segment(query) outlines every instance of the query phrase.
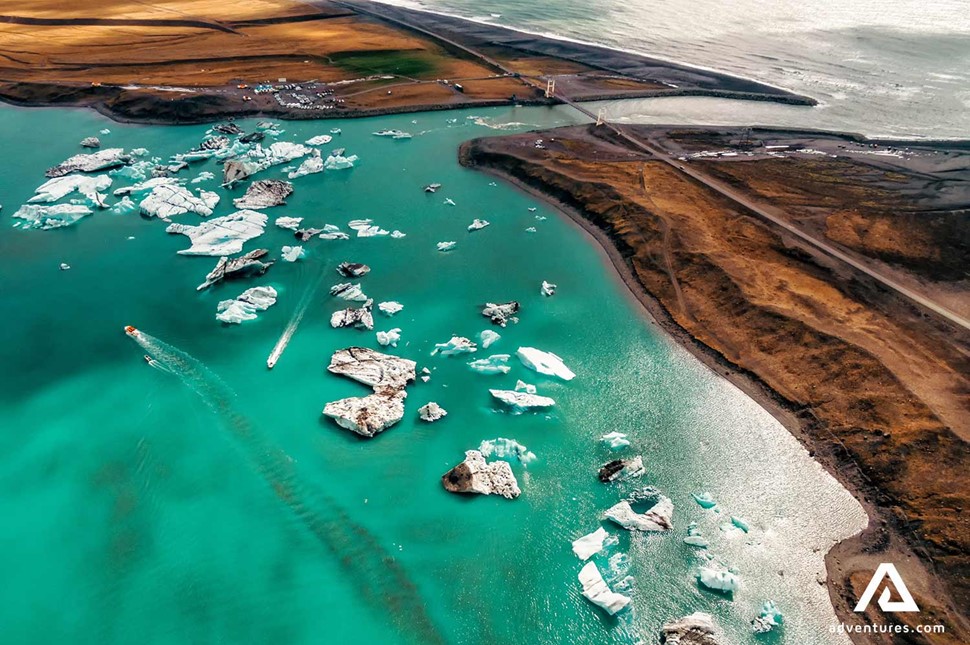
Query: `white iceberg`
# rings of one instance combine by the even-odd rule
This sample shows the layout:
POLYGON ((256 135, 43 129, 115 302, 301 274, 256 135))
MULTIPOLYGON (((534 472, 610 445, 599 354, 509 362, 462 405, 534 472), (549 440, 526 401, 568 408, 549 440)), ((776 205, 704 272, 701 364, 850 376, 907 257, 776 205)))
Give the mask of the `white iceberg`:
POLYGON ((609 534, 603 527, 599 527, 597 530, 578 539, 572 542, 572 549, 576 556, 584 561, 603 550, 604 546, 604 541, 609 534))
POLYGON ((556 294, 557 285, 550 283, 546 281, 542 281, 540 292, 542 296, 552 296, 556 294))
POLYGON ((22 228, 29 228, 45 230, 70 226, 92 213, 91 209, 85 205, 75 204, 58 204, 50 206, 34 204, 26 204, 13 214, 13 217, 25 220, 22 228))
POLYGON ((491 330, 483 330, 479 335, 480 340, 482 348, 486 349, 492 344, 501 338, 499 334, 491 330))
POLYGON ((321 232, 317 237, 320 239, 333 240, 340 239, 345 240, 349 239, 349 236, 341 231, 337 226, 330 224, 325 224, 321 232))
POLYGON ((512 439, 499 437, 495 439, 482 441, 478 450, 487 458, 493 457, 508 460, 515 459, 525 466, 536 460, 536 455, 525 446, 512 439))
POLYGON ((611 450, 615 450, 630 446, 630 444, 626 434, 614 431, 600 437, 601 439, 611 450))
POLYGON ((395 229, 390 233, 390 237, 394 239, 398 239, 406 237, 406 234, 400 231, 395 229))
POLYGON ((257 317, 256 312, 265 310, 276 303, 277 293, 273 287, 267 286, 258 286, 246 290, 235 299, 222 301, 217 304, 217 320, 226 323, 237 324, 247 320, 251 320, 257 317))
POLYGON ((706 588, 726 593, 732 593, 736 591, 740 584, 740 579, 736 574, 728 570, 718 569, 711 567, 703 566, 698 569, 697 577, 701 584, 706 588))
POLYGON ((628 498, 616 504, 605 512, 605 517, 624 528, 630 530, 653 532, 665 531, 673 528, 672 515, 674 508, 672 501, 654 488, 648 486, 634 493, 628 498), (646 504, 650 506, 644 513, 637 513, 631 504, 646 504))
POLYGON ((139 212, 139 207, 127 195, 119 201, 109 207, 108 212, 118 215, 126 215, 139 212))
POLYGON ((331 295, 347 301, 364 302, 369 299, 363 292, 358 284, 346 283, 341 283, 330 287, 330 293, 331 295))
POLYGON ((396 347, 401 338, 400 334, 401 330, 400 328, 396 328, 386 331, 378 331, 376 334, 376 339, 381 346, 389 346, 396 347))
POLYGON ((302 246, 296 245, 298 246, 283 246, 281 250, 281 256, 284 261, 293 263, 304 257, 305 251, 302 246))
POLYGON ((318 151, 315 151, 314 154, 306 158, 297 169, 288 173, 288 178, 293 179, 312 174, 320 173, 324 171, 324 162, 318 151))
POLYGON ((82 172, 89 173, 121 166, 127 164, 130 160, 124 153, 122 148, 101 149, 95 153, 74 155, 63 162, 47 170, 45 174, 49 178, 60 177, 75 172, 82 172))
POLYGON ((490 389, 489 391, 492 396, 510 407, 520 411, 536 408, 546 408, 554 406, 556 402, 552 398, 524 392, 519 392, 512 390, 508 390, 490 389))
POLYGON ((443 203, 446 205, 454 206, 457 204, 450 198, 446 198, 443 203))
POLYGON ((288 217, 284 216, 282 217, 278 217, 275 221, 275 225, 280 228, 287 230, 296 231, 299 227, 304 218, 300 217, 288 217))
POLYGON ((510 466, 506 461, 499 461, 488 463, 482 453, 476 450, 465 451, 465 460, 443 475, 441 479, 443 487, 450 492, 460 493, 497 494, 509 499, 513 499, 519 496, 521 492, 510 466))
POLYGON ((462 353, 471 353, 478 350, 475 343, 464 337, 453 336, 450 340, 444 343, 439 343, 435 345, 435 349, 430 353, 434 355, 439 353, 443 356, 450 356, 462 353))
POLYGON ((629 597, 613 592, 603 579, 595 563, 589 561, 581 570, 578 576, 583 588, 582 595, 594 604, 605 610, 608 614, 613 615, 627 607, 631 601, 629 597))
POLYGON ((558 377, 564 380, 568 381, 574 378, 575 374, 565 366, 561 358, 554 354, 529 347, 520 347, 517 351, 517 355, 524 365, 536 371, 541 374, 558 377))
POLYGON ((372 224, 373 220, 369 219, 363 219, 361 220, 353 220, 348 223, 348 227, 357 232, 357 237, 360 238, 389 235, 389 231, 382 229, 378 226, 372 224))
POLYGON ((188 189, 169 178, 162 178, 170 181, 155 183, 150 192, 139 204, 140 209, 144 215, 157 217, 165 221, 172 217, 191 212, 204 216, 212 216, 213 210, 220 200, 219 194, 199 189, 197 197, 188 189))
POLYGON ((664 624, 661 630, 661 641, 670 645, 719 645, 720 641, 716 638, 717 628, 711 615, 701 612, 696 612, 677 620, 664 624))
POLYGON ((473 231, 482 229, 490 225, 490 222, 476 218, 468 227, 468 231, 473 231))
POLYGON ((498 355, 492 355, 486 358, 476 360, 469 363, 469 367, 473 370, 480 373, 489 375, 500 374, 507 374, 511 369, 507 364, 510 357, 508 354, 500 354, 498 355))
POLYGON ((536 233, 537 231, 536 227, 529 227, 525 229, 526 232, 531 233, 536 233))
POLYGON ((703 537, 695 522, 691 522, 687 529, 688 535, 683 539, 683 543, 700 548, 707 548, 709 545, 708 541, 703 537))
POLYGON ((277 141, 265 148, 258 144, 247 152, 247 156, 257 162, 260 170, 276 165, 284 164, 312 153, 314 149, 296 143, 281 141, 277 141))
POLYGON ((730 518, 732 525, 747 534, 750 530, 750 525, 743 519, 737 516, 732 515, 730 518))
POLYGON ((112 184, 112 178, 106 175, 89 176, 74 174, 50 179, 35 190, 35 195, 29 199, 27 203, 48 202, 55 202, 72 193, 77 192, 84 196, 89 205, 104 208, 106 196, 102 193, 112 184))
POLYGON ((215 176, 212 172, 206 171, 201 171, 199 175, 192 179, 190 183, 196 184, 211 180, 215 178, 215 176))
POLYGON ((444 241, 442 242, 438 242, 436 246, 438 251, 445 252, 453 250, 456 246, 456 241, 444 241))
POLYGON ((434 402, 430 402, 424 406, 423 406, 418 409, 419 417, 421 420, 429 423, 439 420, 447 415, 447 411, 434 402))
POLYGON ((183 255, 229 256, 240 252, 245 242, 262 235, 268 218, 265 214, 249 210, 243 210, 232 214, 203 222, 197 226, 174 223, 165 228, 168 233, 187 235, 192 243, 191 247, 177 252, 183 255))
POLYGON ((334 419, 338 425, 369 439, 400 421, 404 413, 404 399, 406 394, 403 390, 390 393, 377 393, 362 397, 351 397, 327 403, 323 411, 324 415, 334 419))
POLYGON ((401 311, 404 307, 401 303, 394 301, 386 301, 378 304, 378 309, 383 313, 388 316, 392 316, 397 313, 401 311))
POLYGON ((358 155, 352 155, 348 157, 340 155, 331 154, 326 159, 324 163, 324 168, 331 171, 335 170, 339 170, 352 168, 358 159, 358 155))
POLYGON ((514 389, 517 392, 524 392, 530 394, 536 394, 537 390, 535 385, 529 384, 521 380, 517 380, 514 389))
POLYGON ((411 134, 407 132, 396 129, 386 129, 378 131, 372 133, 373 135, 383 137, 389 137, 395 139, 408 139, 413 138, 411 134))
POLYGON ((324 134, 322 135, 318 135, 306 140, 305 144, 314 146, 321 145, 326 145, 332 141, 333 137, 329 135, 324 134))

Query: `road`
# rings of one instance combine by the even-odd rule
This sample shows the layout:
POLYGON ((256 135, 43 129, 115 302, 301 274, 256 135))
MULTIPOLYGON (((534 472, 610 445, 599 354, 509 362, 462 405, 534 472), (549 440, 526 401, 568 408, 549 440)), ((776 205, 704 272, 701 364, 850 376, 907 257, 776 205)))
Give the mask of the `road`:
MULTIPOLYGON (((787 220, 779 210, 755 201, 726 184, 713 178, 694 167, 688 166, 658 147, 631 135, 617 125, 603 120, 603 124, 632 145, 656 158, 773 224, 781 228, 826 254, 846 264, 921 307, 965 329, 970 331, 970 320, 923 294, 908 287, 826 242, 804 231, 787 220)), ((597 115, 557 91, 556 97, 593 120, 597 121, 597 115)))

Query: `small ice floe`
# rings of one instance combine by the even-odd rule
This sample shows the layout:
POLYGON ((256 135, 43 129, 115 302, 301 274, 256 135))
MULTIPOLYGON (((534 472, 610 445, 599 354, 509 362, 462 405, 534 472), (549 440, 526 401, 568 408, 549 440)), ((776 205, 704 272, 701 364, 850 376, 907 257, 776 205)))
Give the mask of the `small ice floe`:
POLYGON ((258 180, 251 183, 243 197, 233 199, 235 207, 242 209, 260 209, 284 205, 286 199, 293 191, 293 186, 290 182, 275 180, 258 180))
POLYGON ((558 377, 563 380, 568 381, 574 378, 575 374, 565 366, 561 358, 554 354, 529 347, 520 347, 517 351, 517 355, 523 364, 527 367, 536 371, 541 374, 558 377))
POLYGON ((423 382, 427 383, 430 379, 431 375, 431 371, 426 367, 421 369, 421 374, 420 378, 423 382))
POLYGON ((330 133, 336 135, 340 135, 342 132, 343 131, 339 128, 334 128, 330 130, 330 133))
POLYGON ((60 177, 75 172, 90 173, 126 165, 130 162, 130 157, 124 154, 123 148, 110 148, 100 150, 94 153, 74 155, 57 165, 47 170, 45 174, 49 178, 60 177))
POLYGON ((70 264, 64 263, 60 263, 59 268, 63 271, 70 270, 71 268, 70 264))
POLYGON ((211 172, 207 171, 203 171, 189 182, 193 184, 196 184, 211 180, 215 178, 215 175, 211 172))
POLYGON ((279 217, 275 220, 275 225, 278 227, 286 230, 297 231, 303 219, 302 217, 288 217, 285 216, 279 217))
POLYGON ((305 249, 301 246, 297 245, 298 246, 283 246, 281 250, 281 256, 284 261, 292 263, 304 257, 305 253, 305 249))
POLYGON ((346 156, 335 154, 330 154, 324 162, 324 169, 330 171, 353 168, 355 164, 359 159, 357 155, 346 156))
POLYGON ((656 532, 672 529, 672 515, 674 508, 672 501, 654 487, 648 486, 633 493, 626 499, 616 504, 605 512, 605 517, 622 527, 629 530, 656 532), (634 505, 647 508, 641 514, 635 510, 634 505))
POLYGON ((315 136, 305 141, 305 144, 315 146, 322 145, 326 145, 332 141, 333 137, 329 135, 324 134, 315 136))
POLYGON ((473 361, 468 364, 472 370, 482 374, 491 375, 508 373, 511 369, 507 364, 510 357, 508 354, 499 354, 473 361))
POLYGON ((229 256, 241 252, 244 242, 262 235, 268 219, 266 215, 252 210, 242 210, 235 213, 203 222, 196 227, 178 223, 170 224, 165 231, 169 233, 186 235, 191 241, 191 247, 177 252, 183 255, 229 256))
POLYGON ((106 128, 99 130, 99 134, 103 135, 107 135, 111 133, 110 129, 106 128))
POLYGON ((149 155, 149 149, 142 147, 138 148, 131 149, 129 154, 136 157, 143 157, 149 155))
POLYGON ((524 467, 536 460, 536 455, 525 446, 512 439, 499 437, 495 439, 482 441, 478 450, 487 458, 494 457, 498 459, 510 460, 514 459, 520 462, 524 467))
POLYGON ((273 287, 267 286, 259 286, 248 289, 233 300, 225 300, 218 303, 216 319, 224 323, 233 324, 238 324, 244 321, 257 318, 256 312, 265 310, 276 303, 277 293, 273 287))
POLYGON ((12 217, 25 220, 21 228, 28 228, 46 230, 71 226, 92 213, 91 209, 84 205, 67 203, 48 206, 33 204, 25 204, 12 215, 12 217))
POLYGON ((483 330, 479 335, 480 340, 482 348, 486 349, 495 342, 501 338, 499 334, 491 330, 483 330))
POLYGON ((346 240, 350 239, 348 235, 340 230, 337 226, 330 224, 325 224, 323 228, 318 232, 317 236, 319 239, 332 240, 346 240))
POLYGON ((434 402, 430 402, 418 409, 419 417, 422 421, 431 423, 441 419, 447 415, 447 411, 434 402))
POLYGON ((555 295, 557 289, 557 285, 550 283, 546 281, 542 281, 541 287, 540 291, 541 295, 549 297, 555 295))
POLYGON ((517 392, 524 392, 530 394, 536 394, 537 390, 535 385, 526 383, 521 380, 517 380, 514 389, 517 392))
POLYGON ((709 589, 725 593, 730 594, 736 591, 740 584, 740 579, 735 573, 727 569, 717 568, 713 566, 702 566, 698 569, 697 578, 701 585, 709 589))
POLYGON ((674 645, 678 644, 689 645, 720 645, 720 641, 716 637, 718 630, 711 615, 701 612, 696 612, 680 619, 666 623, 661 627, 661 641, 674 645))
POLYGON ((445 252, 453 250, 456 246, 456 241, 444 241, 436 243, 437 250, 441 252, 445 252))
POLYGON ((378 331, 376 334, 376 338, 379 345, 387 347, 386 346, 396 347, 401 338, 400 334, 401 330, 400 328, 394 328, 387 331, 378 331))
POLYGON ((631 446, 626 434, 614 431, 600 437, 601 439, 611 450, 616 450, 631 446))
POLYGON ((582 594, 587 600, 603 609, 610 615, 614 615, 629 605, 631 601, 629 597, 613 592, 607 585, 594 562, 588 562, 581 570, 578 577, 582 587, 582 594))
POLYGON ((260 170, 260 165, 253 161, 246 159, 230 159, 223 164, 223 186, 230 187, 252 175, 260 170))
POLYGON ((489 221, 476 218, 468 227, 468 231, 480 230, 490 225, 489 221))
POLYGON ((101 144, 100 139, 92 136, 84 138, 80 143, 80 147, 95 149, 100 148, 101 144))
POLYGON ((730 518, 731 524, 745 533, 747 533, 750 531, 750 527, 748 523, 743 519, 737 516, 732 515, 730 518))
POLYGON ((492 303, 487 303, 482 311, 482 315, 490 319, 492 323, 504 327, 510 321, 514 323, 519 321, 515 315, 520 309, 520 304, 514 300, 509 302, 500 304, 492 303))
POLYGON ((397 423, 403 418, 404 410, 403 400, 407 394, 402 390, 394 390, 384 393, 377 393, 362 397, 350 397, 327 403, 322 414, 333 419, 340 426, 366 438, 371 438, 397 423))
POLYGON ((493 187, 497 186, 497 182, 493 181, 491 183, 490 181, 488 185, 493 187))
POLYGON ((572 549, 576 556, 584 561, 603 550, 604 546, 604 541, 609 535, 607 531, 601 526, 594 532, 583 536, 572 542, 572 549))
POLYGON ((401 303, 394 301, 386 301, 378 304, 378 309, 383 313, 388 316, 392 316, 397 313, 401 311, 404 307, 401 303))
POLYGON ((337 311, 332 314, 330 323, 333 328, 354 327, 360 329, 373 330, 372 300, 368 300, 359 308, 349 308, 337 311))
POLYGON ((777 608, 773 601, 768 600, 763 604, 760 615, 751 620, 752 629, 755 634, 767 633, 783 624, 783 615, 777 608))
POLYGON ((313 154, 304 159, 298 168, 287 173, 288 179, 294 179, 312 174, 320 173, 324 171, 324 161, 318 151, 314 151, 313 154))
POLYGON ((640 455, 630 459, 619 459, 609 462, 601 467, 598 472, 598 477, 601 482, 606 483, 617 481, 621 481, 641 476, 646 472, 640 455))
POLYGON ((389 235, 389 231, 380 228, 379 226, 373 225, 373 220, 369 219, 363 219, 359 220, 353 220, 348 223, 348 227, 357 232, 357 237, 362 238, 389 235))
POLYGON ((554 406, 556 402, 552 398, 531 393, 511 390, 490 389, 489 392, 493 397, 514 410, 519 412, 531 409, 542 408, 548 408, 554 406))
POLYGON ((538 215, 537 216, 536 214, 535 219, 540 222, 542 221, 544 221, 548 218, 546 216, 538 215))
POLYGON ((330 288, 330 295, 349 301, 364 302, 369 299, 363 292, 358 284, 346 283, 341 283, 335 285, 330 288))
POLYGON ((537 208, 535 207, 529 207, 528 210, 530 212, 536 212, 537 208))
POLYGON ((400 231, 395 229, 390 233, 390 237, 396 239, 398 239, 406 237, 406 234, 400 231))
POLYGON ((82 195, 85 199, 86 204, 93 207, 104 208, 106 196, 103 191, 107 190, 113 182, 112 178, 106 175, 89 176, 74 174, 50 179, 34 190, 36 194, 29 199, 27 203, 35 203, 42 202, 49 203, 57 201, 68 195, 76 192, 82 195))
POLYGON ((221 257, 213 270, 208 273, 204 282, 197 287, 198 292, 224 280, 262 275, 274 262, 263 262, 260 260, 268 254, 268 249, 257 249, 231 259, 225 256, 221 257))
POLYGON ((435 349, 431 353, 433 356, 439 353, 443 356, 450 356, 465 353, 472 353, 478 350, 475 343, 464 337, 453 336, 450 340, 444 343, 439 343, 435 345, 435 349))
POLYGON ((511 500, 518 497, 521 493, 509 463, 501 460, 488 463, 482 453, 477 450, 470 450, 465 452, 465 460, 453 468, 442 476, 442 485, 448 492, 463 493, 474 493, 487 495, 496 494, 511 500))
POLYGON ((213 126, 212 130, 223 134, 232 135, 238 135, 243 133, 243 130, 236 124, 231 122, 229 123, 223 123, 213 126))
POLYGON ((427 185, 423 187, 424 192, 429 193, 434 193, 443 185, 439 183, 432 183, 427 185))
POLYGON ((701 548, 706 548, 709 546, 709 542, 702 536, 696 522, 691 522, 687 529, 688 534, 683 540, 684 544, 701 548))
POLYGON ((446 198, 443 203, 446 205, 455 206, 456 206, 456 203, 450 198, 446 198))
POLYGON ((533 227, 528 227, 524 230, 528 233, 536 233, 537 231, 536 227, 532 226, 533 227))
POLYGON ((373 135, 381 137, 387 137, 398 140, 403 139, 408 139, 413 138, 411 134, 407 132, 396 129, 386 129, 378 131, 372 133, 373 135))
POLYGON ((344 261, 339 264, 336 269, 341 276, 349 278, 357 278, 366 274, 370 271, 370 267, 365 264, 344 261))
POLYGON ((712 509, 717 503, 709 492, 706 491, 698 494, 693 493, 691 494, 696 503, 704 509, 712 509))

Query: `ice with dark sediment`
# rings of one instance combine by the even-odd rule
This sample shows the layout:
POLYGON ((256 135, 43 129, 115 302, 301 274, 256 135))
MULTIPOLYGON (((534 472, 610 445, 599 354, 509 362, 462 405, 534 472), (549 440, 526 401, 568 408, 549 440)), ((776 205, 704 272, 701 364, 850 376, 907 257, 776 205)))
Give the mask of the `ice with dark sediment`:
POLYGON ((605 517, 625 529, 638 531, 655 532, 667 531, 673 527, 672 518, 674 507, 671 500, 654 487, 648 486, 633 493, 627 498, 608 509, 605 513, 605 517), (647 507, 643 512, 637 512, 634 507, 647 507))
POLYGON ((290 182, 275 180, 258 180, 250 184, 243 196, 233 200, 236 207, 242 209, 260 209, 273 207, 285 204, 287 198, 293 191, 293 186, 290 182))
POLYGON ((327 403, 322 414, 333 419, 340 426, 366 438, 371 438, 397 423, 403 418, 406 393, 402 391, 384 393, 377 393, 361 397, 350 397, 327 403))
POLYGON ((667 645, 722 645, 721 641, 717 638, 718 630, 713 618, 709 613, 696 612, 682 618, 664 624, 661 629, 661 642, 667 645))
POLYGON ((415 379, 415 361, 384 354, 364 347, 351 347, 334 352, 327 370, 332 373, 346 376, 373 388, 374 393, 364 397, 352 397, 329 403, 325 406, 323 414, 332 418, 342 427, 369 438, 400 421, 404 412, 405 387, 415 379))
POLYGON ((773 601, 768 600, 763 603, 760 613, 751 622, 753 632, 757 634, 767 633, 782 625, 784 621, 782 613, 777 608, 773 601))
POLYGON ((514 316, 520 311, 520 304, 516 301, 512 301, 505 303, 487 303, 482 311, 482 315, 490 319, 492 323, 504 327, 510 322, 518 322, 518 318, 514 316))
POLYGON ((606 483, 617 481, 621 481, 641 476, 646 472, 640 455, 629 459, 618 459, 610 462, 602 466, 599 470, 598 477, 601 482, 606 483))
POLYGON ((246 290, 234 299, 221 301, 217 306, 217 320, 225 323, 236 324, 249 320, 255 319, 258 311, 266 310, 276 302, 277 292, 272 286, 258 286, 246 290))
POLYGON ((345 261, 339 264, 336 269, 341 276, 349 278, 356 278, 365 275, 370 272, 370 267, 365 264, 345 261))
POLYGON ((242 210, 232 214, 203 222, 196 226, 192 226, 179 223, 170 224, 165 230, 170 233, 186 235, 191 241, 191 247, 177 252, 183 255, 204 255, 215 256, 232 255, 240 252, 245 242, 262 235, 268 218, 265 214, 249 210, 242 210))
POLYGON ((81 147, 95 149, 100 148, 101 144, 100 140, 96 137, 90 136, 92 137, 87 137, 81 140, 80 145, 81 147))
POLYGON ((214 284, 227 279, 250 277, 261 275, 272 265, 273 261, 265 262, 260 259, 268 254, 268 249, 257 249, 232 259, 226 256, 220 257, 214 269, 207 274, 204 282, 198 286, 196 290, 203 290, 214 284))
POLYGON ((333 328, 354 327, 358 329, 373 330, 372 300, 368 300, 359 308, 349 308, 334 312, 331 316, 330 324, 333 328))
POLYGON ((361 288, 359 284, 345 283, 341 283, 335 285, 330 288, 330 294, 343 300, 359 302, 366 302, 368 298, 361 288))
POLYGON ((125 155, 122 148, 99 149, 97 152, 74 155, 57 165, 47 170, 45 174, 49 178, 60 177, 75 172, 91 173, 125 165, 130 162, 130 156, 125 155))
POLYGON ((522 494, 509 464, 501 460, 489 463, 480 451, 474 450, 465 451, 465 460, 450 470, 442 476, 442 486, 450 492, 461 493, 470 493, 488 495, 496 494, 512 500, 522 494))

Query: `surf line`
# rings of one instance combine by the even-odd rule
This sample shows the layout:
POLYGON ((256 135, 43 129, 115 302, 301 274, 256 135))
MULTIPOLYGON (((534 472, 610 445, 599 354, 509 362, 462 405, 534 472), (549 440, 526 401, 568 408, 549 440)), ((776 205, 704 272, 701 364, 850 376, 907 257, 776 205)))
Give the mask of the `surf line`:
POLYGON ((397 633, 409 636, 414 642, 443 645, 446 641, 431 620, 417 588, 400 564, 365 527, 355 522, 333 499, 302 484, 296 475, 291 457, 262 437, 253 424, 233 407, 236 395, 226 383, 200 361, 189 354, 129 325, 124 331, 159 365, 176 376, 203 400, 235 438, 248 459, 275 494, 326 550, 335 557, 345 572, 348 583, 356 585, 360 594, 378 615, 389 616, 397 633))
POLYGON ((310 283, 305 290, 291 318, 269 356, 267 360, 267 369, 273 369, 282 354, 285 350, 301 321, 321 283, 326 269, 325 265, 321 269, 320 273, 316 280, 310 283))

